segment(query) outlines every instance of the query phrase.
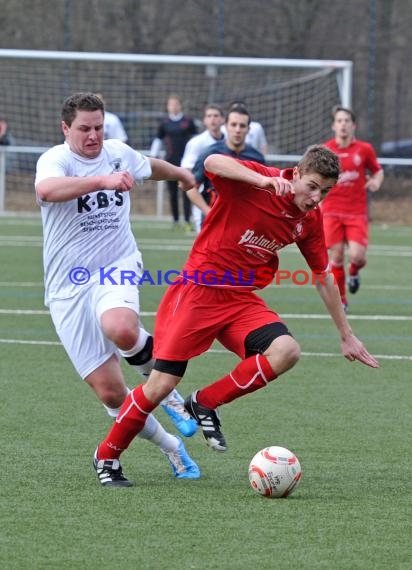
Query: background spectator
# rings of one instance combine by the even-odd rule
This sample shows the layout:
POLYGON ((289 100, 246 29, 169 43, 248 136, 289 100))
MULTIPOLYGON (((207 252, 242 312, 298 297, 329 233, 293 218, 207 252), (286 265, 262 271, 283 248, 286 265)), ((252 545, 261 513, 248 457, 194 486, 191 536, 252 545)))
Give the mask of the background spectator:
MULTIPOLYGON (((193 119, 184 114, 182 101, 178 95, 172 94, 168 97, 167 104, 167 117, 161 121, 158 129, 156 138, 153 140, 150 151, 151 157, 159 157, 163 146, 165 151, 165 160, 179 167, 187 143, 190 138, 197 133, 197 128, 193 119)), ((184 215, 184 227, 186 231, 190 231, 191 204, 185 193, 180 192, 177 181, 167 181, 174 227, 179 227, 179 194, 182 195, 184 215)))

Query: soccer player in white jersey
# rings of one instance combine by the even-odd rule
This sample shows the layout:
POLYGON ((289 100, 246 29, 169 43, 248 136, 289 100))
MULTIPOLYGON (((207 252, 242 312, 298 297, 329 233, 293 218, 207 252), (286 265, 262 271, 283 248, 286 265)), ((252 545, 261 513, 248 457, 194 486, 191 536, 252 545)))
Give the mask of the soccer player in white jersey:
MULTIPOLYGON (((205 107, 203 121, 205 129, 202 133, 191 138, 186 145, 184 153, 181 162, 182 167, 192 170, 202 152, 211 145, 223 139, 225 135, 220 131, 225 119, 223 111, 218 105, 213 104, 209 104, 205 107)), ((196 205, 192 205, 192 219, 195 227, 196 233, 200 232, 202 221, 202 211, 196 205)), ((202 192, 201 187, 198 192, 202 192)))
MULTIPOLYGON (((142 273, 142 259, 130 226, 130 191, 135 183, 145 180, 178 180, 184 189, 192 187, 195 180, 189 171, 158 159, 145 157, 120 141, 115 139, 104 141, 104 102, 94 93, 75 93, 63 102, 61 124, 65 142, 46 151, 38 160, 35 184, 38 203, 41 207, 44 238, 45 299, 58 335, 77 372, 94 391, 112 417, 116 418, 119 409, 129 392, 120 367, 119 354, 123 357, 145 377, 149 374, 153 364, 152 355, 153 338, 143 327, 139 319, 139 296, 137 283, 142 273)), ((141 437, 155 443, 166 456, 177 478, 198 478, 201 472, 187 453, 181 439, 166 432, 154 416, 149 415, 141 437)), ((128 486, 132 484, 123 476, 120 464, 111 462, 109 472, 107 463, 95 460, 95 464, 102 486, 128 486)), ((166 399, 168 404, 181 403, 181 396, 173 391, 166 399)))

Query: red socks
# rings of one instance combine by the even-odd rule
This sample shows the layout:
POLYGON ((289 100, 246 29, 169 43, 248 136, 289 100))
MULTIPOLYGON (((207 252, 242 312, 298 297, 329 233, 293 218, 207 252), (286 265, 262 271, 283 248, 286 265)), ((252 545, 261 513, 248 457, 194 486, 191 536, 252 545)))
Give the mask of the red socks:
MULTIPOLYGON (((244 395, 255 391, 265 386, 271 381, 278 377, 273 371, 269 362, 265 356, 259 354, 248 358, 238 364, 231 373, 198 392, 196 398, 199 404, 214 409, 244 395)), ((123 451, 127 449, 134 437, 142 430, 148 416, 157 406, 146 398, 143 392, 143 384, 135 388, 126 398, 112 427, 107 436, 98 447, 97 454, 97 459, 118 459, 123 451)))
POLYGON ((358 265, 352 262, 349 266, 349 274, 350 276, 354 276, 358 274, 360 269, 361 269, 366 265, 366 261, 359 265, 358 265))
POLYGON ((266 357, 259 354, 248 358, 238 364, 231 373, 210 385, 197 392, 196 397, 197 402, 205 407, 214 409, 244 395, 255 391, 267 385, 270 381, 276 379, 277 375, 272 369, 266 357))
POLYGON ((338 287, 341 298, 343 304, 347 304, 346 289, 345 271, 343 265, 338 266, 332 263, 330 265, 331 271, 333 273, 335 281, 338 287))
POLYGON ((98 447, 97 454, 97 459, 118 459, 121 453, 126 449, 137 434, 142 430, 148 416, 156 406, 146 398, 143 392, 143 385, 139 385, 127 396, 111 429, 106 437, 98 447))

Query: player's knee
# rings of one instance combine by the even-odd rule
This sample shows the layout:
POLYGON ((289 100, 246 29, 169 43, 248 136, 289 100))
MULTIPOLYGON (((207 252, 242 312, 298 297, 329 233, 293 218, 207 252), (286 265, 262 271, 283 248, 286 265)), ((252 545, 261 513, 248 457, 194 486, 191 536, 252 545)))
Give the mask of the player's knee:
POLYGON ((300 347, 284 323, 280 322, 275 322, 263 326, 255 330, 248 334, 245 340, 245 349, 246 357, 258 353, 263 354, 267 359, 274 373, 277 375, 281 374, 296 364, 300 357, 300 347))
POLYGON ((106 310, 102 315, 100 321, 103 333, 121 350, 130 350, 136 345, 138 338, 139 332, 137 315, 129 309, 119 308, 106 310))
POLYGON ((264 353, 272 367, 274 371, 280 374, 293 367, 299 360, 301 353, 300 347, 296 340, 291 336, 284 335, 275 339, 264 353))
POLYGON ((344 265, 344 263, 345 259, 343 255, 333 255, 335 256, 331 256, 331 265, 336 267, 340 267, 344 265))
POLYGON ((127 390, 123 387, 116 388, 114 387, 104 386, 95 391, 100 401, 106 406, 110 408, 119 408, 123 403, 127 395, 127 390))
POLYGON ((296 340, 292 337, 287 337, 284 339, 284 343, 281 350, 284 355, 285 361, 287 361, 290 367, 294 366, 299 360, 301 355, 301 350, 300 346, 296 340))
POLYGON ((349 261, 360 268, 364 267, 366 264, 366 257, 363 255, 365 254, 352 254, 350 257, 349 261))
POLYGON ((330 255, 331 263, 336 266, 342 266, 345 260, 344 249, 343 247, 341 248, 332 248, 331 251, 330 255))
POLYGON ((270 346, 275 339, 285 336, 293 337, 285 324, 281 322, 272 322, 252 331, 246 336, 244 343, 246 357, 250 356, 257 353, 265 354, 265 352, 270 346))
POLYGON ((107 331, 106 334, 119 349, 124 350, 130 350, 135 346, 138 339, 138 332, 135 328, 131 326, 126 323, 118 322, 120 323, 113 323, 107 331))
POLYGON ((124 397, 120 397, 117 395, 109 395, 109 394, 103 398, 101 398, 102 403, 106 406, 110 408, 119 408, 121 407, 123 403, 125 398, 124 397))

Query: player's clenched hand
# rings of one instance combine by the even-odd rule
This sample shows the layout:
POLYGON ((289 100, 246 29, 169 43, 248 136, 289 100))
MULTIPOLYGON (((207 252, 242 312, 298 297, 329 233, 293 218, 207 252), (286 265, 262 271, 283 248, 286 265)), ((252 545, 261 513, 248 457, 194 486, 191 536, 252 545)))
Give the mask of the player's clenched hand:
POLYGON ((263 177, 264 182, 263 187, 271 189, 276 196, 284 196, 289 193, 294 193, 294 189, 292 183, 284 178, 278 177, 263 177))
POLYGON ((348 339, 343 340, 341 345, 343 354, 349 361, 357 360, 373 368, 379 368, 379 363, 376 358, 371 355, 364 346, 362 342, 355 336, 351 335, 348 339))
POLYGON ((380 186, 380 184, 373 178, 369 175, 366 175, 366 181, 365 188, 370 191, 373 192, 375 192, 379 190, 380 186))
POLYGON ((123 192, 128 191, 132 188, 134 184, 134 180, 130 173, 126 171, 113 173, 104 177, 104 188, 108 189, 121 191, 123 192))
POLYGON ((196 181, 194 176, 190 170, 182 167, 178 169, 180 170, 179 183, 178 185, 180 189, 185 190, 189 190, 195 186, 196 186, 196 181))

